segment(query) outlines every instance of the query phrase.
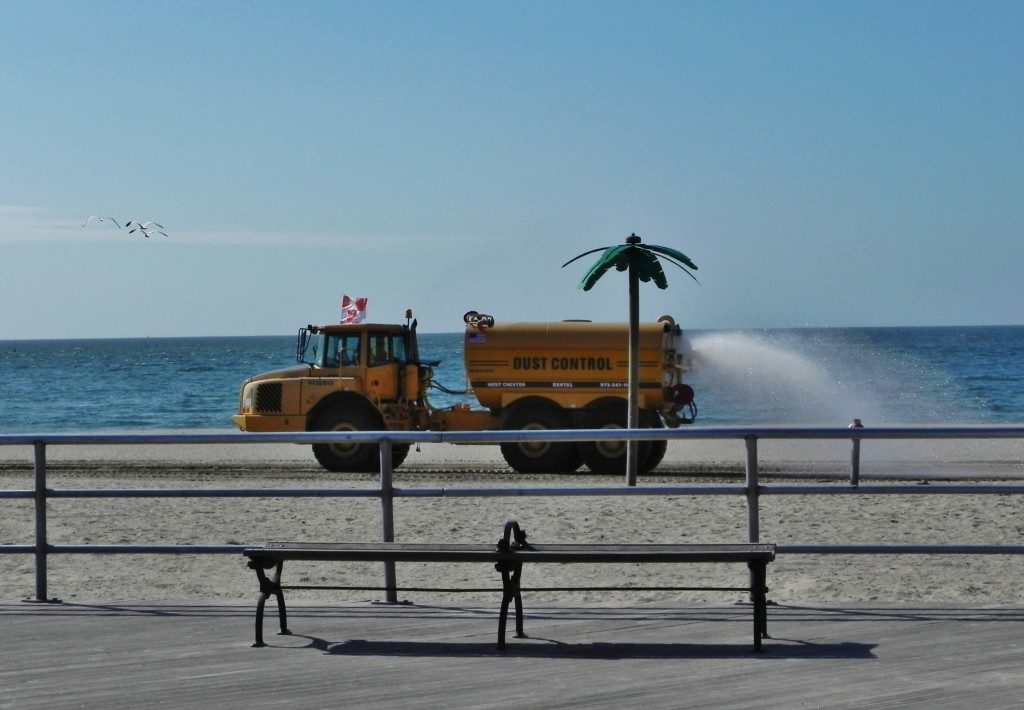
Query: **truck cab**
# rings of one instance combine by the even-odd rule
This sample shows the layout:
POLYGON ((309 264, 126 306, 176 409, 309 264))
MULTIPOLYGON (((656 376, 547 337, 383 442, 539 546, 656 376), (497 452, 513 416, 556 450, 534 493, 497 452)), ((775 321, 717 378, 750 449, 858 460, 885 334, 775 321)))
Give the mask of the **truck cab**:
POLYGON ((418 398, 418 387, 408 388, 403 386, 407 381, 405 369, 409 362, 408 353, 416 348, 409 342, 416 334, 405 326, 378 325, 308 326, 299 331, 297 354, 297 360, 310 366, 313 371, 338 372, 339 377, 360 379, 363 393, 376 402, 391 402, 418 398))
MULTIPOLYGON (((296 359, 300 367, 260 374, 246 381, 241 387, 239 411, 231 420, 243 431, 406 430, 418 427, 423 416, 422 402, 426 385, 432 374, 429 365, 419 363, 414 321, 410 324, 352 324, 319 326, 309 325, 299 330, 296 349, 296 359)), ((371 444, 314 444, 314 453, 322 465, 331 470, 376 470, 376 447, 371 444)), ((404 458, 408 447, 395 446, 392 458, 399 463, 404 458)))

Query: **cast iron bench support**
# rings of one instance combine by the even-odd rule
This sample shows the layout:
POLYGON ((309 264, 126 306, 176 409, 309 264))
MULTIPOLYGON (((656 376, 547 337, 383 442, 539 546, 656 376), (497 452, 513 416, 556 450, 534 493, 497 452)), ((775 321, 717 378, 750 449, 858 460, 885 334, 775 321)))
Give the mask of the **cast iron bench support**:
POLYGON ((279 635, 290 635, 287 625, 287 614, 281 582, 284 559, 272 560, 265 558, 252 557, 246 566, 256 571, 260 589, 257 605, 254 647, 264 647, 263 633, 263 619, 266 601, 272 595, 276 596, 279 620, 279 635), (273 576, 268 578, 265 569, 274 568, 273 576))
POLYGON ((686 544, 638 544, 620 545, 598 544, 550 545, 527 544, 525 534, 515 521, 509 521, 497 546, 456 544, 386 543, 311 543, 271 542, 262 547, 245 549, 243 554, 249 558, 248 566, 256 572, 260 587, 255 623, 255 647, 263 647, 263 619, 266 601, 272 595, 276 598, 281 634, 289 634, 283 590, 287 588, 280 581, 285 560, 431 562, 491 562, 502 577, 502 598, 499 617, 498 648, 504 648, 509 605, 515 603, 516 637, 524 638, 521 579, 523 563, 715 563, 744 562, 750 570, 749 587, 646 587, 652 589, 732 591, 749 592, 753 607, 754 651, 762 651, 762 639, 767 637, 767 564, 775 558, 775 544, 696 545, 686 544), (274 570, 269 577, 266 570, 274 570))

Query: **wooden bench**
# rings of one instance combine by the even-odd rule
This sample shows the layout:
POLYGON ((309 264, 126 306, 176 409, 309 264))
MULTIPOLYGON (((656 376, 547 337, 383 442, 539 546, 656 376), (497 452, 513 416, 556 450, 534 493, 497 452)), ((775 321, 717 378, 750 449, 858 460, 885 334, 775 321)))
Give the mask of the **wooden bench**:
MULTIPOLYGON (((641 589, 704 591, 740 591, 749 593, 753 610, 753 647, 756 652, 762 650, 762 638, 767 638, 766 567, 775 558, 775 544, 736 544, 714 545, 692 544, 587 544, 543 545, 526 543, 526 535, 513 520, 506 524, 503 538, 495 545, 395 543, 317 543, 275 542, 242 551, 249 560, 247 565, 257 573, 260 590, 256 611, 254 648, 265 646, 263 639, 263 619, 266 600, 273 595, 277 602, 281 634, 289 634, 283 590, 293 588, 281 583, 284 561, 484 562, 494 565, 502 579, 502 598, 499 616, 498 647, 504 649, 506 625, 509 605, 514 602, 516 614, 516 637, 524 638, 520 579, 523 565, 529 563, 745 563, 749 569, 749 587, 635 587, 641 589)), ((570 590, 581 588, 566 587, 559 589, 570 590)))

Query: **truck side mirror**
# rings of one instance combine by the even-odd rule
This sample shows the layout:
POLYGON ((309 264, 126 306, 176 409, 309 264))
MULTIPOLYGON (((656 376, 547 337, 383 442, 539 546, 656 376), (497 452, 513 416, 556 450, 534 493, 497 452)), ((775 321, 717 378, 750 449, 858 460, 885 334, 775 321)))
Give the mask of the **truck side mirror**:
POLYGON ((304 357, 306 347, 309 337, 309 330, 306 328, 300 328, 298 334, 296 352, 296 362, 303 363, 305 362, 304 357))

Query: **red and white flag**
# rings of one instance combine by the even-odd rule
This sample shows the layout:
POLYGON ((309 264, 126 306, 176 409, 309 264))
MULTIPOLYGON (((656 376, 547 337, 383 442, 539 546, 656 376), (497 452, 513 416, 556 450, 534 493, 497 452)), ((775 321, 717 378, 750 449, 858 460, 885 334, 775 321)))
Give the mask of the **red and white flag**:
POLYGON ((351 298, 344 294, 340 305, 342 314, 341 323, 361 323, 365 318, 368 299, 364 297, 362 298, 351 298))

